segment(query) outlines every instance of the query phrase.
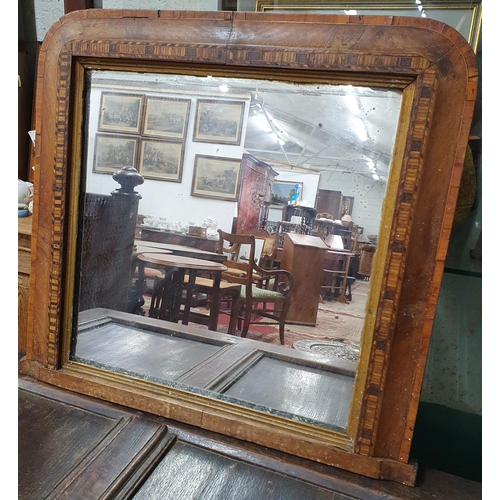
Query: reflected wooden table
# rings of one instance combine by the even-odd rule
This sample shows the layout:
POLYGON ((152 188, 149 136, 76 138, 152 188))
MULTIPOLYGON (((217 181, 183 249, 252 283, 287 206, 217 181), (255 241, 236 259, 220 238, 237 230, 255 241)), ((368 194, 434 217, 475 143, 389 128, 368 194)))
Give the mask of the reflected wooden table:
POLYGON ((346 290, 348 283, 348 276, 351 257, 355 257, 355 253, 345 250, 337 250, 329 249, 325 255, 324 266, 321 287, 325 299, 332 298, 336 301, 344 303, 348 303, 346 296, 346 290))
POLYGON ((150 252, 137 254, 139 288, 145 281, 145 268, 150 266, 164 271, 164 278, 158 281, 153 290, 149 316, 174 322, 182 320, 182 324, 187 325, 190 319, 191 301, 196 285, 195 281, 198 274, 208 273, 212 275, 212 295, 208 325, 209 330, 217 331, 217 327, 221 298, 220 287, 221 273, 228 268, 219 262, 180 255, 150 252), (183 302, 184 309, 180 310, 183 302))
POLYGON ((135 240, 136 253, 149 253, 161 251, 178 255, 217 262, 223 263, 227 257, 223 254, 221 254, 183 245, 153 242, 144 240, 135 240))

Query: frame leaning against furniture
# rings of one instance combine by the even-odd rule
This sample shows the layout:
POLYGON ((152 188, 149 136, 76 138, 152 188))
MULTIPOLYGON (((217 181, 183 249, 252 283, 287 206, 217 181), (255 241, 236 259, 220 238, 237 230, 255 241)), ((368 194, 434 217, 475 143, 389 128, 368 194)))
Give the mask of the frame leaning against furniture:
POLYGON ((475 50, 477 50, 482 21, 482 0, 441 0, 429 2, 424 2, 412 0, 360 0, 347 2, 343 0, 256 0, 256 11, 271 12, 286 12, 346 14, 366 16, 371 15, 425 17, 439 21, 453 27, 463 35, 475 50))
MULTIPOLYGON (((25 358, 20 361, 20 372, 58 387, 121 404, 315 462, 337 467, 365 476, 415 485, 417 468, 410 451, 420 392, 475 100, 478 76, 473 49, 456 30, 436 20, 391 16, 350 16, 279 13, 142 11, 91 9, 67 14, 50 29, 40 51, 36 92, 36 140, 30 305, 25 358), (81 215, 87 189, 86 174, 92 170, 93 155, 88 154, 89 137, 84 133, 88 107, 86 83, 96 70, 130 74, 135 79, 144 74, 201 76, 252 80, 256 87, 260 82, 317 85, 345 85, 396 90, 402 97, 382 214, 383 219, 371 270, 367 312, 362 331, 360 355, 356 368, 339 363, 332 366, 312 354, 227 335, 93 305, 91 310, 77 309, 80 291, 82 238, 81 215), (330 391, 323 397, 311 398, 311 391, 290 384, 281 386, 287 400, 300 402, 292 409, 279 406, 283 398, 247 400, 238 393, 239 382, 252 389, 249 371, 271 364, 285 373, 312 373, 307 381, 322 380, 316 387, 330 391), (112 364, 116 352, 99 364, 88 356, 101 355, 104 335, 110 335, 121 350, 123 364, 112 364), (127 347, 120 342, 125 332, 136 339, 142 353, 131 362, 127 347), (153 355, 165 370, 157 375, 142 371, 153 355), (163 355, 173 345, 180 346, 175 355, 163 355), (433 238, 421 239, 422 230, 432 230, 433 238), (147 340, 163 350, 147 349, 147 340)), ((227 158, 228 165, 220 177, 198 163, 197 180, 207 177, 207 189, 193 181, 193 195, 235 201, 238 197, 239 158, 227 158)), ((258 391, 273 389, 284 379, 276 376, 271 382, 263 378, 258 391)), ((96 241, 108 234, 109 228, 95 217, 96 241)))

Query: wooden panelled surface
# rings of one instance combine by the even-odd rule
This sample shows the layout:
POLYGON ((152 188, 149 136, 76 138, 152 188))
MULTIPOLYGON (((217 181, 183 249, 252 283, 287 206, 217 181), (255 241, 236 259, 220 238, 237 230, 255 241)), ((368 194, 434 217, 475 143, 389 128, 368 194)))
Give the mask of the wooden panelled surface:
POLYGON ((475 500, 481 498, 481 484, 432 470, 421 470, 416 486, 412 488, 386 481, 376 481, 320 464, 312 462, 210 432, 58 389, 24 377, 18 381, 19 419, 18 499, 25 500, 70 498, 74 500, 104 499, 108 500, 218 500, 222 499, 255 500, 324 500, 451 500, 475 500))
POLYGON ((18 498, 24 500, 39 500, 43 498, 70 498, 74 500, 103 499, 115 500, 125 498, 144 477, 147 472, 167 450, 173 437, 167 433, 167 428, 162 422, 138 417, 131 412, 95 401, 86 400, 67 392, 41 385, 35 385, 20 378, 18 394, 19 427, 18 456, 19 463, 18 498))
POLYGON ((18 349, 24 351, 26 347, 27 324, 28 318, 29 288, 30 272, 31 261, 30 258, 32 223, 32 216, 18 219, 18 349))
POLYGON ((228 398, 249 403, 253 407, 265 407, 269 413, 276 414, 296 415, 308 421, 325 423, 336 429, 342 429, 346 427, 354 380, 355 364, 348 361, 331 359, 312 353, 276 346, 215 332, 188 327, 180 328, 177 324, 152 318, 139 318, 135 315, 116 313, 102 308, 80 313, 80 324, 75 352, 75 360, 95 366, 103 367, 119 373, 128 373, 140 378, 163 383, 179 384, 224 395, 228 398), (295 392, 296 386, 305 388, 299 393, 295 392))

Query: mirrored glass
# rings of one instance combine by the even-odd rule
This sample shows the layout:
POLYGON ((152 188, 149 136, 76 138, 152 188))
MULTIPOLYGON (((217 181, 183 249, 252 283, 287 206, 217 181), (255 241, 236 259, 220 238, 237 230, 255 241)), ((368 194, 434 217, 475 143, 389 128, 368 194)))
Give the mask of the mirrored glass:
MULTIPOLYGON (((370 286, 370 278, 401 105, 401 91, 327 83, 298 83, 272 80, 92 70, 87 73, 85 132, 79 241, 79 286, 76 292, 79 314, 74 326, 72 358, 83 363, 336 430, 346 428, 370 286), (241 284, 218 285, 218 279, 227 284, 226 263, 218 251, 219 230, 244 234, 254 231, 256 243, 254 259, 266 270, 287 269, 294 277, 282 346, 278 325, 258 321, 241 337, 243 325, 235 320, 235 333, 229 335, 235 297, 241 296, 241 284), (134 178, 132 191, 124 190, 117 171, 134 178)), ((250 258, 249 246, 239 254, 240 263, 250 258)), ((262 281, 255 277, 255 285, 262 291, 262 281)))

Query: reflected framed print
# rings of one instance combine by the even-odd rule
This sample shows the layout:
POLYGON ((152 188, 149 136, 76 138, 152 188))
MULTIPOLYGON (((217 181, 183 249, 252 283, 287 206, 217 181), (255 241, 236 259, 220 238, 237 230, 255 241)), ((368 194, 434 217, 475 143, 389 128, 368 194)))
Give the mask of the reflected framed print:
POLYGON ((196 155, 195 160, 193 177, 191 195, 230 201, 237 201, 240 181, 241 161, 240 159, 223 158, 214 156, 196 155))
POLYGON ((114 134, 104 134, 96 133, 94 156, 93 172, 107 174, 112 174, 126 166, 136 166, 136 162, 138 138, 125 136, 114 134))
POLYGON ((143 101, 143 95, 113 93, 103 92, 101 96, 99 118, 99 130, 103 131, 127 133, 138 134, 140 130, 143 101))
POLYGON ((199 99, 197 102, 196 114, 193 137, 193 141, 198 142, 205 142, 235 145, 239 145, 241 142, 242 126, 245 106, 245 101, 230 101, 211 99, 199 99))
POLYGON ((181 182, 182 178, 182 173, 184 144, 181 142, 141 139, 140 144, 139 166, 138 170, 144 178, 153 179, 176 182, 181 182))

